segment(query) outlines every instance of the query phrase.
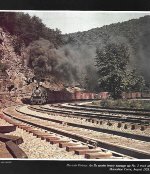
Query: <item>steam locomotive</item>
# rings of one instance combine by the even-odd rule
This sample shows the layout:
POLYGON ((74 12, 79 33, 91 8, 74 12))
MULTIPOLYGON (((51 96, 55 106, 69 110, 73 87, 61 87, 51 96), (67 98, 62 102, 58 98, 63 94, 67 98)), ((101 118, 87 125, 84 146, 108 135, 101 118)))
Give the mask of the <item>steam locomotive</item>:
POLYGON ((30 103, 33 104, 44 104, 48 102, 48 96, 47 89, 41 86, 37 86, 35 87, 37 88, 33 89, 32 94, 30 99, 30 103))

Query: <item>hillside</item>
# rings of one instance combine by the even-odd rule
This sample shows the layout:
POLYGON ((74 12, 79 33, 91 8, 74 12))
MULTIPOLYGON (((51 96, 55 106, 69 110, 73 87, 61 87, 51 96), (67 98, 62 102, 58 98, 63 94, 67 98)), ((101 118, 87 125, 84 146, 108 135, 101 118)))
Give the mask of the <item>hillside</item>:
MULTIPOLYGON (((95 57, 96 57, 96 49, 98 48, 102 50, 107 45, 111 43, 123 43, 128 47, 130 60, 128 68, 129 67, 136 69, 144 78, 148 87, 150 80, 150 75, 149 71, 150 63, 150 29, 150 16, 146 16, 138 19, 134 19, 125 22, 113 24, 99 28, 95 28, 88 31, 74 33, 65 35, 61 35, 61 31, 57 29, 53 30, 46 27, 38 17, 31 17, 27 14, 19 13, 2 13, 1 11, 0 16, 0 69, 0 76, 7 81, 8 86, 13 85, 14 89, 19 93, 20 92, 27 93, 32 91, 32 83, 30 84, 28 80, 32 79, 35 75, 38 80, 45 79, 44 85, 52 89, 61 89, 65 86, 80 85, 80 87, 85 88, 90 91, 99 91, 101 90, 98 85, 98 80, 95 57), (12 18, 14 21, 12 24, 12 18)), ((4 90, 1 83, 1 87, 0 92, 4 90)))
MULTIPOLYGON (((132 19, 132 20, 120 23, 113 24, 101 27, 102 28, 95 28, 88 31, 80 32, 69 34, 63 36, 66 45, 70 48, 70 52, 72 51, 76 53, 78 61, 79 62, 84 62, 82 69, 83 71, 83 66, 85 69, 91 67, 93 70, 93 66, 95 63, 95 52, 96 48, 100 48, 103 49, 103 46, 107 45, 109 43, 123 43, 129 48, 130 52, 130 66, 131 66, 137 69, 141 75, 143 75, 145 80, 147 84, 150 82, 150 75, 149 71, 150 63, 150 30, 149 31, 150 25, 150 16, 145 16, 138 19, 132 19)), ((88 72, 88 70, 85 71, 88 72)), ((93 72, 94 74, 94 69, 93 72)))

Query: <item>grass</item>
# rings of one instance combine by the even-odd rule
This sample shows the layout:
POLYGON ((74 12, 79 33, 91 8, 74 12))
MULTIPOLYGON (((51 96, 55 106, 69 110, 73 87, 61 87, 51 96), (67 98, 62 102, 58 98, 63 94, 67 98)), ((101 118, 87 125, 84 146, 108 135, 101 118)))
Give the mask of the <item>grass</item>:
POLYGON ((118 100, 106 100, 96 101, 92 102, 92 105, 103 107, 118 108, 122 108, 137 109, 143 109, 150 110, 150 100, 126 100, 120 99, 118 100))

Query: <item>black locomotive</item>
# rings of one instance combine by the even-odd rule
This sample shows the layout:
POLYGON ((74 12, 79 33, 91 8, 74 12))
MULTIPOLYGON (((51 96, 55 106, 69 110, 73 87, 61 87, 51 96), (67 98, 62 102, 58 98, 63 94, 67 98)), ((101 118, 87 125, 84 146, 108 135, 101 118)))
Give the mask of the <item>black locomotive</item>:
POLYGON ((33 89, 30 101, 31 104, 44 104, 48 102, 48 94, 47 90, 49 89, 42 87, 44 86, 37 86, 35 87, 37 88, 33 89))

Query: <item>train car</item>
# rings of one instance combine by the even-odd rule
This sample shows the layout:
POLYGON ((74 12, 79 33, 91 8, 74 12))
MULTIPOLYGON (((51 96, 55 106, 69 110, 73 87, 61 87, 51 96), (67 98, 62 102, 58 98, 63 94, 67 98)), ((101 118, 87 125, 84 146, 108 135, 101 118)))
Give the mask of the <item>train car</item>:
POLYGON ((144 91, 141 93, 141 97, 144 98, 150 98, 150 91, 144 91))
POLYGON ((139 92, 133 92, 132 91, 131 96, 132 99, 141 98, 141 93, 139 92))
POLYGON ((66 101, 71 101, 73 97, 72 93, 68 92, 70 91, 64 90, 60 90, 62 91, 52 91, 48 93, 50 93, 54 94, 52 95, 54 97, 50 97, 52 96, 50 95, 48 94, 48 102, 52 102, 55 101, 53 102, 66 101))
POLYGON ((142 96, 141 92, 123 92, 122 94, 122 98, 125 99, 135 99, 142 98, 142 96))
POLYGON ((109 98, 110 96, 109 92, 100 92, 98 95, 98 99, 104 100, 109 98))
POLYGON ((82 92, 78 91, 77 91, 73 94, 75 94, 75 100, 81 100, 82 98, 82 92))
POLYGON ((77 100, 86 100, 95 99, 95 95, 97 94, 83 91, 76 91, 74 94, 74 98, 72 99, 77 100))

